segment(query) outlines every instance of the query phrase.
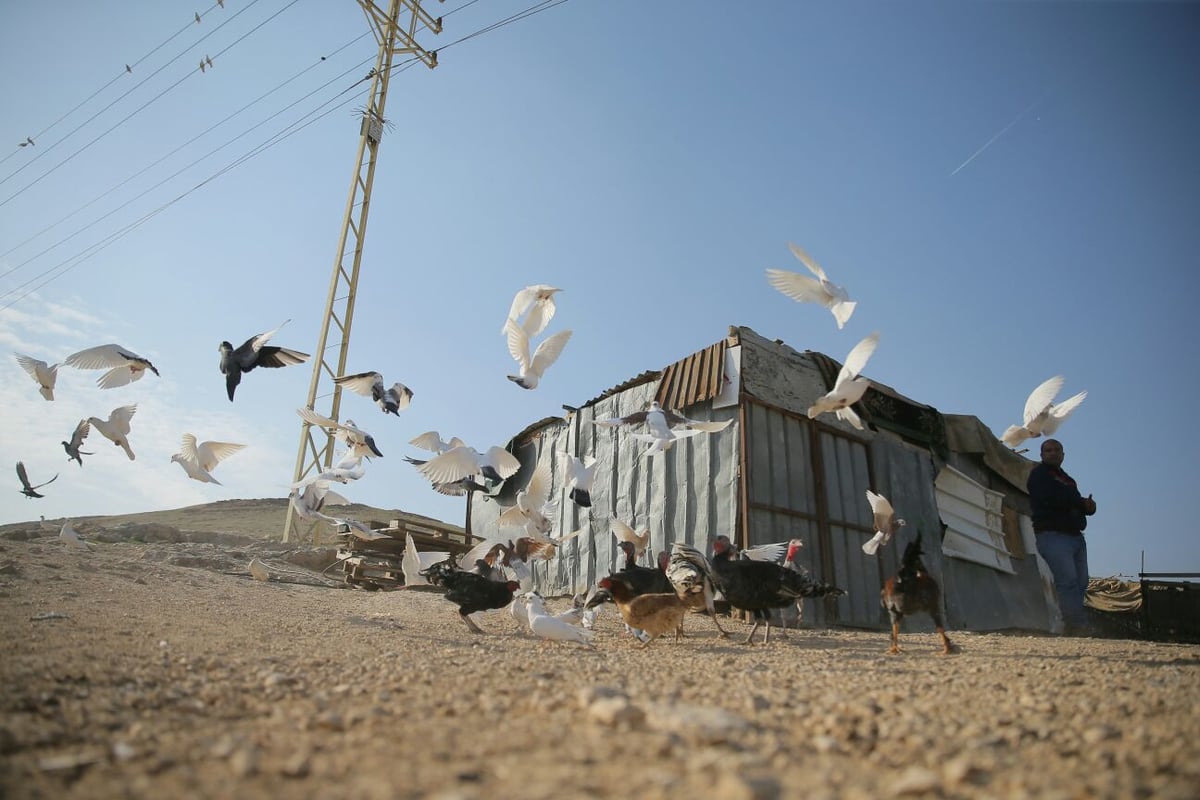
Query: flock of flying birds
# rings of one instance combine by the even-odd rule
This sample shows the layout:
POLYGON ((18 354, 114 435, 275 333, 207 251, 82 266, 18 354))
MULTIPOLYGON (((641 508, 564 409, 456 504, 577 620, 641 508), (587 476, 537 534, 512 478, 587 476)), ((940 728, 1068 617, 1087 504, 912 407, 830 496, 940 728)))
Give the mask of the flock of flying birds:
MULTIPOLYGON (((449 587, 459 574, 471 569, 486 579, 515 578, 507 596, 530 580, 529 561, 553 558, 558 546, 584 530, 552 536, 557 501, 551 499, 552 475, 543 463, 498 520, 499 533, 486 538, 460 560, 466 571, 438 566, 449 554, 417 552, 410 541, 406 551, 414 555, 405 570, 410 585, 435 582, 449 587)), ((346 447, 334 465, 291 485, 290 502, 300 518, 330 521, 365 539, 381 536, 354 519, 326 515, 323 508, 350 502, 331 490, 332 483, 346 484, 365 476, 365 459, 384 456, 372 436, 349 419, 341 423, 303 407, 296 411, 307 424, 323 429, 346 447)), ((507 379, 531 391, 560 356, 573 332, 568 329, 544 336, 534 349, 532 342, 543 333, 555 316, 557 287, 539 283, 520 290, 514 298, 501 332, 518 369, 507 379)), ((489 492, 489 487, 514 475, 521 464, 500 445, 481 452, 454 436, 447 442, 434 430, 409 440, 412 445, 433 453, 426 459, 405 457, 440 493, 461 496, 473 491, 489 492)), ((628 430, 629 439, 647 444, 643 456, 665 453, 679 439, 721 431, 732 422, 695 421, 653 402, 648 409, 617 418, 596 420, 594 424, 628 430)), ((790 250, 811 274, 767 269, 768 283, 797 302, 818 304, 830 310, 841 330, 858 305, 804 250, 791 243, 790 250)), ((860 340, 850 351, 831 388, 806 411, 810 419, 829 412, 861 431, 864 425, 851 406, 860 401, 871 382, 860 374, 880 343, 878 331, 860 340)), ((220 364, 230 402, 244 375, 258 367, 279 368, 306 362, 309 354, 267 344, 283 325, 252 337, 235 349, 227 340, 219 344, 220 364)), ((1028 439, 1053 433, 1087 395, 1083 391, 1058 404, 1054 402, 1065 381, 1056 375, 1038 386, 1026 401, 1022 424, 1010 426, 1000 438, 1013 449, 1028 439)), ((127 385, 158 369, 148 360, 115 343, 79 350, 61 361, 65 367, 106 370, 96 383, 102 390, 127 385)), ((135 459, 129 440, 136 404, 114 408, 107 418, 82 418, 63 447, 69 457, 82 467, 83 444, 93 429, 135 459)), ((212 474, 217 465, 244 448, 244 444, 198 440, 191 432, 182 434, 180 451, 172 457, 192 480, 220 484, 212 474)), ((373 400, 385 414, 397 415, 409 407, 414 393, 399 381, 387 387, 381 373, 375 371, 335 377, 336 384, 373 400)), ((875 535, 861 547, 872 556, 905 525, 885 496, 869 490, 865 493, 873 514, 875 535)), ((563 454, 568 468, 563 487, 570 501, 590 510, 596 459, 563 454)), ((58 366, 18 353, 15 359, 37 384, 44 399, 53 400, 58 366)), ((611 529, 623 546, 632 545, 639 557, 649 542, 649 531, 639 534, 613 515, 611 529)), ((27 498, 42 498, 38 490, 59 477, 33 484, 22 462, 17 462, 17 473, 27 498)), ((523 604, 528 617, 541 601, 523 604)), ((465 612, 462 619, 477 631, 465 612)), ((704 601, 711 612, 711 595, 704 601)))
MULTIPOLYGON (((303 363, 309 354, 266 344, 280 328, 250 338, 236 349, 227 341, 221 341, 219 369, 226 377, 227 394, 231 402, 243 375, 259 367, 274 368, 303 363)), ((111 389, 140 381, 147 371, 159 376, 159 371, 151 361, 118 344, 104 344, 72 353, 62 360, 61 365, 81 369, 101 369, 105 371, 96 382, 100 389, 111 389)), ((93 456, 96 452, 83 449, 86 438, 94 431, 122 449, 130 461, 136 458, 130 439, 137 403, 114 408, 105 420, 94 416, 79 420, 68 439, 61 442, 69 460, 83 467, 83 456, 93 456)), ((243 444, 212 441, 201 442, 191 433, 183 433, 180 451, 172 456, 172 462, 180 464, 187 476, 198 481, 219 484, 212 472, 220 462, 244 448, 243 444)), ((16 361, 38 385, 42 398, 53 402, 59 366, 17 352, 16 361)), ((44 497, 36 490, 56 480, 58 476, 34 485, 29 479, 23 462, 17 462, 17 473, 22 485, 21 492, 29 498, 44 497)))

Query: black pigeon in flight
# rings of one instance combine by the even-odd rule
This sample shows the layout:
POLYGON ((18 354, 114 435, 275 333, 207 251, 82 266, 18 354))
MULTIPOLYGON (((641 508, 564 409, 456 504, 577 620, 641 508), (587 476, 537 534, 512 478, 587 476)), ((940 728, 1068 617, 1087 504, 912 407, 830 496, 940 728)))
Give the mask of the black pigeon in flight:
POLYGON ((45 496, 35 490, 41 487, 47 485, 57 479, 58 473, 48 481, 35 485, 31 485, 26 472, 25 465, 19 461, 16 465, 16 472, 23 486, 21 493, 30 498, 41 498, 45 496))
POLYGON ((309 354, 281 347, 265 345, 273 335, 291 320, 287 320, 275 329, 252 337, 235 349, 229 341, 222 341, 219 347, 221 355, 219 367, 221 372, 226 376, 226 384, 229 401, 233 401, 236 388, 241 381, 242 374, 250 371, 257 367, 278 368, 303 363, 309 358, 309 354))

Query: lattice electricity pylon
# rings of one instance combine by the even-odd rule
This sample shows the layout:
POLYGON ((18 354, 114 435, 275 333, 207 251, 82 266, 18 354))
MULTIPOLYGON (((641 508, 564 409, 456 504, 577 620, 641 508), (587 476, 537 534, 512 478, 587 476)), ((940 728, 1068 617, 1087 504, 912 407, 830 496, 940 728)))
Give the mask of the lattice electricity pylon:
MULTIPOLYGON (((371 82, 368 101, 363 109, 356 165, 347 203, 315 357, 306 406, 314 410, 318 396, 331 398, 329 412, 323 415, 335 420, 339 419, 341 388, 332 382, 332 378, 344 374, 347 358, 372 187, 379 146, 386 123, 384 112, 388 88, 396 54, 408 54, 431 69, 437 66, 437 52, 424 50, 415 40, 416 33, 423 27, 435 34, 442 32, 441 17, 434 18, 421 8, 421 0, 391 0, 386 13, 372 0, 358 0, 377 39, 379 51, 375 65, 366 78, 371 82), (322 380, 328 380, 331 389, 321 393, 322 380), (336 347, 336 363, 329 360, 328 355, 336 347), (335 331, 336 341, 329 343, 331 328, 335 331), (348 251, 347 244, 352 240, 353 247, 348 251)), ((303 422, 293 481, 298 481, 331 465, 334 447, 333 437, 322 432, 315 434, 309 422, 303 422), (318 444, 317 435, 322 435, 325 440, 318 444)), ((283 534, 284 542, 300 539, 295 508, 289 503, 283 534)))

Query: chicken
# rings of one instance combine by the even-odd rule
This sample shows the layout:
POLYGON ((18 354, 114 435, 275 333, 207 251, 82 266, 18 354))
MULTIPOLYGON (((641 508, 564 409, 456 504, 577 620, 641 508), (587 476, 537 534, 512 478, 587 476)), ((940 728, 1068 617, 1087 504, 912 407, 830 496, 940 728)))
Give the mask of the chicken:
POLYGON ((901 652, 898 641, 899 625, 903 617, 922 612, 930 614, 942 644, 942 655, 949 655, 955 650, 946 634, 940 601, 940 586, 928 573, 921 559, 921 535, 918 530, 917 538, 906 546, 898 574, 886 581, 881 593, 881 604, 888 612, 892 626, 890 654, 897 654, 901 652))
POLYGON ((727 536, 721 535, 715 539, 712 567, 722 592, 733 607, 752 613, 756 622, 744 643, 750 643, 759 626, 765 621, 764 645, 769 641, 770 620, 769 609, 787 607, 803 597, 841 596, 845 592, 836 587, 818 582, 808 576, 772 562, 744 559, 736 560, 732 557, 735 549, 727 536))
POLYGON ((649 637, 642 641, 643 648, 655 639, 670 631, 674 631, 676 642, 682 637, 682 619, 691 607, 690 603, 672 591, 637 595, 621 580, 612 575, 601 580, 598 585, 601 589, 610 593, 613 600, 627 625, 642 631, 649 637))
MULTIPOLYGON (((667 577, 677 594, 689 602, 692 608, 704 610, 712 620, 723 638, 728 638, 729 634, 722 628, 717 620, 714 602, 717 579, 711 565, 701 552, 681 542, 674 542, 665 569, 667 577)), ((660 553, 660 564, 663 557, 660 553)))
POLYGON ((514 594, 521 586, 515 581, 495 581, 470 572, 464 572, 456 569, 448 562, 441 562, 420 573, 433 585, 447 588, 444 597, 459 606, 459 614, 470 631, 477 634, 483 634, 482 630, 469 618, 470 614, 481 611, 504 608, 512 602, 514 594))

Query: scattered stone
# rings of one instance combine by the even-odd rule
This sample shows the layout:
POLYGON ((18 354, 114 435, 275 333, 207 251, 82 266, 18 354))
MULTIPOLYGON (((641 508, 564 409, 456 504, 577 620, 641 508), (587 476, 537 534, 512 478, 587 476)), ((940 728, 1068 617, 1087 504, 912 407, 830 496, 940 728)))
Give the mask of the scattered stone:
POLYGON ((925 795, 941 790, 941 778, 932 770, 919 766, 913 766, 904 771, 895 781, 891 782, 890 787, 893 796, 925 795))
POLYGON ((743 718, 717 707, 707 707, 679 704, 675 705, 655 704, 646 708, 646 723, 651 729, 672 733, 691 741, 706 744, 719 744, 735 739, 751 726, 743 718))

